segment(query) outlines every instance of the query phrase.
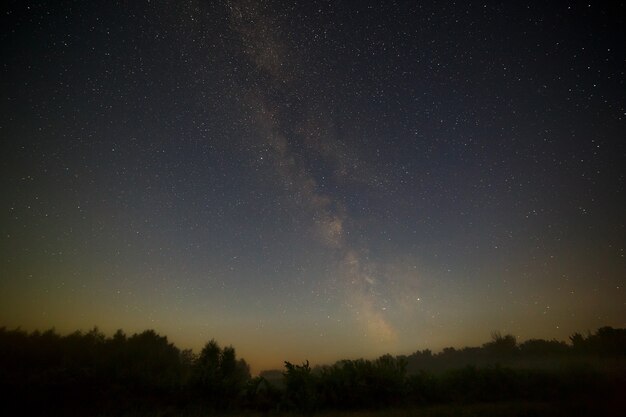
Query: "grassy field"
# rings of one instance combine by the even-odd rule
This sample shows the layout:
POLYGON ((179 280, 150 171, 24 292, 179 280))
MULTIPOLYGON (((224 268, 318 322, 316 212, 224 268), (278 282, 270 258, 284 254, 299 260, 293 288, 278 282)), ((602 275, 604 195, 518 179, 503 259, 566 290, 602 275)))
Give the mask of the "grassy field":
MULTIPOLYGON (((623 400, 605 401, 601 403, 591 400, 582 400, 572 402, 508 402, 465 404, 450 404, 420 407, 356 411, 324 411, 311 414, 303 414, 288 412, 281 413, 277 412, 264 413, 246 412, 211 414, 198 410, 182 413, 171 410, 165 410, 155 413, 136 413, 126 414, 126 417, 152 416, 157 417, 312 417, 556 417, 597 417, 622 417, 626 415, 626 405, 623 400)), ((109 417, 105 415, 101 417, 109 417)))

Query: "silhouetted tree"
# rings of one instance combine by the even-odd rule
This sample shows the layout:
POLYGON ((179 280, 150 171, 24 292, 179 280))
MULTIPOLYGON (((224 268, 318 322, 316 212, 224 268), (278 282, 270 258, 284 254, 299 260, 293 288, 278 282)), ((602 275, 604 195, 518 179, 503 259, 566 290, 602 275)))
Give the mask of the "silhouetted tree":
POLYGON ((158 335, 154 330, 148 330, 138 334, 136 334, 127 339, 123 355, 119 358, 123 361, 126 371, 118 367, 118 373, 121 373, 135 384, 142 386, 153 386, 163 388, 172 388, 178 385, 180 378, 180 351, 173 345, 168 342, 167 337, 158 335))
POLYGON ((520 353, 524 355, 540 356, 551 355, 560 355, 568 353, 569 346, 565 342, 554 340, 531 339, 524 342, 519 345, 520 353))
POLYGON ((333 407, 349 408, 378 407, 401 404, 406 393, 406 375, 407 359, 403 357, 394 357, 390 355, 384 355, 373 361, 361 359, 353 361, 349 360, 340 361, 329 367, 322 368, 320 375, 320 385, 319 392, 323 402, 333 407))
POLYGON ((511 355, 517 352, 517 342, 514 336, 509 334, 502 336, 500 332, 497 331, 492 333, 492 341, 487 343, 483 345, 483 349, 489 354, 498 355, 498 356, 511 355))
POLYGON ((603 327, 585 337, 577 333, 570 337, 571 345, 559 341, 534 339, 518 344, 513 336, 494 333, 492 340, 481 347, 447 348, 435 355, 430 350, 418 351, 408 357, 384 355, 375 360, 341 360, 330 366, 311 368, 308 361, 299 366, 285 362, 285 372, 266 372, 251 381, 248 366, 243 359, 237 359, 234 347, 221 348, 214 340, 209 341, 198 355, 189 350, 181 351, 152 329, 129 336, 119 329, 112 337, 107 337, 96 328, 63 336, 51 329, 44 332, 0 329, 0 412, 21 406, 21 415, 50 415, 132 414, 141 409, 147 414, 173 405, 177 407, 224 408, 247 407, 261 411, 278 410, 283 407, 307 413, 324 408, 344 409, 371 408, 456 401, 466 402, 523 400, 552 401, 567 401, 586 395, 598 403, 613 395, 617 398, 623 394, 624 381, 622 364, 626 353, 626 329, 603 327), (576 367, 567 369, 572 362, 576 367))
POLYGON ((587 343, 593 353, 601 355, 626 355, 626 329, 616 329, 607 326, 598 329, 595 334, 590 336, 587 340, 587 343))
POLYGON ((245 390, 245 405, 249 408, 259 411, 266 412, 273 410, 277 410, 280 403, 282 392, 276 387, 270 383, 267 379, 262 376, 258 376, 249 380, 245 390))
POLYGON ((214 406, 220 408, 233 406, 239 396, 243 394, 246 384, 250 378, 249 368, 247 364, 244 360, 237 360, 234 348, 228 347, 221 349, 215 340, 210 340, 202 350, 195 364, 192 379, 195 386, 212 402, 214 406))
POLYGON ((294 408, 302 412, 312 412, 316 404, 316 380, 311 370, 308 360, 301 365, 295 365, 286 361, 285 366, 286 370, 283 375, 285 380, 285 405, 289 408, 294 408))

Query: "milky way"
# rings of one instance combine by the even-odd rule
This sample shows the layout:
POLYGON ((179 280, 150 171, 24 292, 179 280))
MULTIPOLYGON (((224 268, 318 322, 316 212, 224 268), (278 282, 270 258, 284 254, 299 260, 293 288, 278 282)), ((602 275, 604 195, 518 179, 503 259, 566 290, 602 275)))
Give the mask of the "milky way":
POLYGON ((182 347, 198 348, 211 338, 234 346, 256 371, 291 361, 329 362, 344 357, 357 357, 482 343, 496 330, 524 337, 559 338, 605 325, 626 327, 624 197, 625 63, 623 4, 537 4, 421 2, 360 2, 196 1, 13 2, 3 12, 0 132, 2 136, 2 219, 0 295, 0 325, 30 329, 54 327, 61 333, 98 326, 107 333, 154 328, 182 347))

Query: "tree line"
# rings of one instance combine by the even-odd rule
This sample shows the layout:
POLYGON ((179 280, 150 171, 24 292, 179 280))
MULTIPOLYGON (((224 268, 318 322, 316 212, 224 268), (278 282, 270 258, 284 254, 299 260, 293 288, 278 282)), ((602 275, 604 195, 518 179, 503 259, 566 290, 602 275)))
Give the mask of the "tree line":
POLYGON ((626 330, 604 327, 593 333, 572 335, 569 343, 553 340, 529 340, 519 344, 513 336, 494 333, 491 340, 480 347, 447 348, 437 354, 425 349, 406 356, 384 355, 376 359, 341 360, 332 365, 311 367, 308 361, 297 364, 285 362, 285 369, 279 372, 264 372, 253 378, 245 360, 237 357, 233 346, 222 347, 214 340, 209 341, 199 353, 180 349, 152 329, 128 336, 121 329, 109 338, 96 328, 91 331, 60 335, 53 330, 29 332, 0 328, 0 376, 1 408, 23 410, 25 414, 43 414, 85 415, 97 410, 100 414, 149 413, 155 409, 188 410, 215 410, 297 411, 309 413, 326 409, 370 409, 444 403, 521 400, 528 401, 546 401, 611 395, 615 392, 626 392, 626 330))

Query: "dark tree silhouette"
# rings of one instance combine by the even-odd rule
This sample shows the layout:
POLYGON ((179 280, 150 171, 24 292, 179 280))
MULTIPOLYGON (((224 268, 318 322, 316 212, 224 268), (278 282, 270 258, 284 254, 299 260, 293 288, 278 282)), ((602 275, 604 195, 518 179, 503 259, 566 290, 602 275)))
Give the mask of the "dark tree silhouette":
POLYGON ((593 414, 624 409, 623 393, 626 386, 626 329, 603 327, 585 337, 577 333, 570 337, 571 344, 535 339, 518 344, 513 336, 494 333, 491 341, 479 347, 447 348, 437 354, 426 349, 407 356, 384 355, 374 360, 341 360, 330 366, 311 367, 308 361, 298 366, 286 361, 284 371, 265 372, 259 377, 250 380, 249 367, 243 359, 238 359, 234 347, 221 348, 215 340, 209 341, 198 355, 189 350, 180 350, 152 329, 128 336, 121 329, 109 338, 96 328, 63 336, 51 329, 44 332, 0 329, 0 415, 12 415, 11 410, 19 410, 21 415, 85 415, 156 414, 171 407, 185 415, 185 409, 193 414, 245 407, 260 411, 292 410, 307 413, 325 409, 363 409, 457 402, 535 401, 579 404, 582 400, 592 405, 593 414))
POLYGON ((483 349, 489 354, 499 356, 514 355, 517 351, 517 342, 514 336, 509 334, 502 336, 500 332, 498 331, 492 333, 492 341, 487 343, 483 345, 483 349))
POLYGON ((312 412, 315 407, 317 399, 316 394, 316 377, 312 374, 308 359, 303 365, 295 365, 286 361, 285 364, 286 371, 284 372, 285 388, 285 406, 289 408, 294 408, 302 412, 312 412))
POLYGON ((211 340, 205 345, 197 359, 192 375, 192 382, 196 387, 216 408, 231 407, 235 405, 239 397, 243 396, 247 382, 250 378, 249 365, 243 360, 237 360, 234 347, 226 347, 221 349, 215 340, 211 340))

